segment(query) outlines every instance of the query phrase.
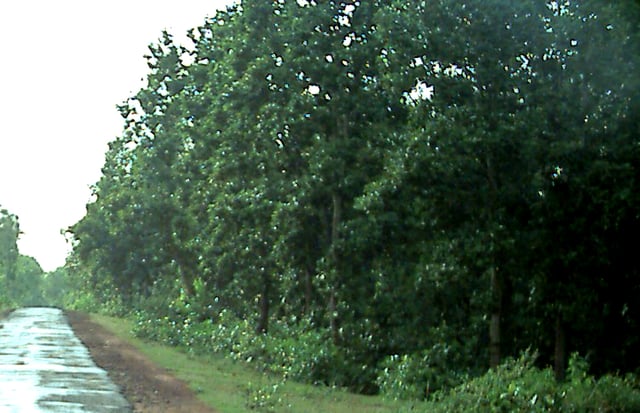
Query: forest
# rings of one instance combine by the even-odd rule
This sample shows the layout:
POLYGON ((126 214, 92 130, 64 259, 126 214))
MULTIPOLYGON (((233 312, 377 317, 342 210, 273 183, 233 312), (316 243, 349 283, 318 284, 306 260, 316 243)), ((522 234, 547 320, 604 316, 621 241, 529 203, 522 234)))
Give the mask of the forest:
POLYGON ((640 369, 640 269, 634 238, 640 233, 640 5, 638 1, 550 1, 544 2, 359 0, 245 0, 209 18, 189 32, 190 44, 179 44, 166 32, 149 48, 147 85, 118 106, 123 118, 123 134, 112 142, 85 217, 66 231, 74 247, 61 276, 74 288, 65 294, 65 305, 135 317, 138 335, 204 352, 223 352, 291 379, 408 399, 428 399, 522 357, 531 357, 531 368, 548 370, 560 382, 579 365, 595 377, 630 374, 637 386, 640 369))
POLYGON ((0 317, 3 310, 24 306, 38 306, 49 305, 54 303, 60 305, 68 290, 66 283, 67 279, 66 273, 61 269, 56 273, 46 274, 35 258, 21 254, 18 247, 18 240, 21 234, 19 217, 0 205, 0 317))

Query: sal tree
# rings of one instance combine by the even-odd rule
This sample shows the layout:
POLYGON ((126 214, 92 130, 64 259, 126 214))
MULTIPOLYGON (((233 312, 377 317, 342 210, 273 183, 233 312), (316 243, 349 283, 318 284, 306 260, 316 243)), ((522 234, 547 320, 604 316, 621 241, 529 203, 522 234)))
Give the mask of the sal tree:
POLYGON ((0 292, 0 303, 4 304, 8 299, 7 290, 11 282, 15 279, 16 268, 19 255, 17 241, 20 233, 18 220, 17 216, 11 214, 8 210, 0 208, 0 288, 3 288, 0 292))
POLYGON ((322 356, 330 368, 315 373, 314 380, 343 384, 367 391, 413 382, 417 394, 454 383, 464 372, 479 372, 531 346, 541 349, 541 363, 555 363, 558 376, 563 372, 567 351, 591 352, 601 371, 622 366, 634 357, 639 309, 632 298, 637 289, 637 265, 627 238, 638 228, 638 153, 637 6, 630 1, 612 5, 597 1, 514 3, 498 1, 250 1, 218 13, 190 33, 194 47, 177 46, 167 33, 151 49, 148 85, 120 107, 127 123, 122 137, 113 142, 86 217, 73 227, 76 255, 94 285, 126 298, 131 305, 163 290, 161 312, 198 322, 208 317, 214 323, 222 309, 251 322, 257 334, 273 334, 272 324, 295 326, 301 321, 328 339, 322 356), (614 346, 624 350, 613 357, 614 346))
MULTIPOLYGON (((409 103, 416 106, 412 129, 398 137, 398 148, 390 154, 386 174, 371 186, 361 205, 382 212, 405 191, 406 203, 426 217, 412 232, 426 244, 407 259, 419 263, 414 273, 433 290, 444 284, 455 300, 444 308, 456 308, 466 321, 450 340, 466 340, 459 333, 466 331, 488 344, 488 360, 495 366, 501 358, 534 343, 542 349, 545 359, 555 359, 557 373, 563 372, 568 330, 579 337, 595 337, 592 322, 614 305, 617 320, 623 318, 628 304, 608 302, 601 294, 601 283, 616 291, 636 272, 631 266, 616 275, 603 276, 614 268, 607 257, 609 244, 596 229, 603 219, 608 231, 616 232, 610 222, 627 208, 603 201, 612 194, 602 188, 604 176, 616 176, 623 195, 637 184, 626 169, 637 150, 637 133, 627 127, 637 124, 637 77, 637 27, 621 13, 638 14, 630 2, 615 8, 599 2, 506 5, 502 2, 440 2, 397 5, 394 24, 406 15, 403 26, 414 45, 412 77, 417 79, 415 87, 406 94, 409 103), (566 181, 574 183, 577 197, 555 198, 566 181), (448 252, 436 268, 423 259, 442 249, 448 252), (489 324, 485 335, 472 327, 479 322, 489 324), (420 227, 430 228, 420 236, 420 227)), ((593 351, 596 347, 575 336, 573 350, 593 351)), ((395 43, 389 50, 399 51, 402 43, 395 43)), ((626 345, 634 344, 631 335, 626 335, 626 345)))

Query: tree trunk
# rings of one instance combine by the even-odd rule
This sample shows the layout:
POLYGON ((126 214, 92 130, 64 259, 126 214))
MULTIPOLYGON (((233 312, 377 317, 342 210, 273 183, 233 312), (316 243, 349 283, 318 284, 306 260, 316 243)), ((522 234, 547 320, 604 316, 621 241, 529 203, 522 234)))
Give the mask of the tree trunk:
POLYGON ((491 288, 491 308, 489 332, 489 344, 490 368, 495 368, 500 364, 501 358, 501 334, 502 300, 502 295, 500 281, 495 267, 490 268, 491 288))
POLYGON ((311 314, 312 297, 313 291, 312 271, 308 269, 304 269, 304 286, 305 290, 304 303, 304 314, 308 316, 311 314))
POLYGON ((176 245, 171 245, 170 250, 173 260, 177 266, 182 287, 186 295, 191 298, 195 296, 194 278, 193 273, 189 267, 184 262, 191 262, 187 256, 186 260, 181 253, 180 249, 176 245))
POLYGON ((339 240, 339 227, 341 222, 342 210, 342 202, 341 197, 336 191, 332 195, 332 208, 331 241, 330 253, 331 265, 334 275, 331 280, 329 303, 330 326, 334 343, 337 344, 339 341, 339 320, 337 300, 337 290, 339 283, 339 257, 337 251, 339 240))
POLYGON ((190 298, 195 296, 195 290, 193 281, 192 277, 187 276, 184 269, 180 269, 180 273, 181 283, 186 294, 190 298))
POLYGON ((491 226, 495 224, 495 207, 498 194, 498 185, 493 164, 490 157, 485 158, 487 179, 490 189, 486 207, 490 233, 490 248, 489 252, 492 258, 490 262, 490 314, 489 337, 489 358, 490 368, 496 368, 500 364, 501 358, 501 330, 503 299, 502 282, 498 269, 496 261, 496 246, 494 230, 491 226))
POLYGON ((269 316, 270 308, 270 302, 269 298, 270 290, 270 280, 268 274, 262 274, 262 286, 263 288, 260 299, 260 315, 258 323, 256 330, 258 334, 266 334, 268 331, 269 316))
POLYGON ((337 345, 340 340, 339 333, 339 329, 337 309, 337 301, 335 287, 332 287, 330 294, 328 308, 330 316, 330 326, 333 343, 337 345))
POLYGON ((565 376, 566 360, 566 340, 565 329, 560 312, 560 311, 557 312, 555 326, 555 337, 554 360, 554 372, 557 380, 563 380, 565 376))

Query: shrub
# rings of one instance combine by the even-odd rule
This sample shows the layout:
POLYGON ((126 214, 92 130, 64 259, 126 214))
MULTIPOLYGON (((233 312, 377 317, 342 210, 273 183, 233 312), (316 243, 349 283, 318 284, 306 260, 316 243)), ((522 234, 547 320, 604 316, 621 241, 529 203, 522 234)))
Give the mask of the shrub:
POLYGON ((334 375, 340 365, 336 359, 339 352, 331 339, 328 331, 314 327, 309 321, 304 320, 289 324, 282 322, 274 323, 269 335, 265 337, 266 343, 266 368, 287 378, 310 383, 322 382, 328 384, 336 384, 334 375))
POLYGON ((168 315, 158 315, 155 311, 140 310, 136 313, 137 321, 134 327, 134 333, 139 337, 176 346, 180 346, 193 353, 221 353, 235 360, 250 363, 260 370, 276 374, 286 379, 292 379, 303 382, 336 385, 343 385, 347 382, 345 370, 348 366, 343 353, 333 344, 328 331, 314 327, 311 322, 296 320, 290 324, 283 321, 272 322, 269 334, 256 334, 255 329, 248 320, 236 317, 231 311, 223 310, 214 319, 210 318, 201 320, 197 312, 187 311, 191 307, 183 302, 173 301, 168 315))
POLYGON ((624 378, 608 375, 596 380, 587 374, 588 364, 576 355, 572 355, 567 382, 557 383, 550 368, 540 369, 533 366, 534 358, 530 353, 526 353, 516 360, 508 360, 496 369, 492 369, 482 376, 470 380, 448 391, 439 392, 432 401, 424 405, 424 411, 433 412, 534 412, 635 412, 640 411, 640 391, 638 384, 631 375, 624 378))
POLYGON ((601 413, 612 412, 640 412, 640 387, 636 378, 631 375, 620 377, 608 374, 596 379, 588 374, 588 363, 574 353, 570 358, 568 372, 567 382, 564 387, 563 395, 562 412, 578 412, 583 413, 596 412, 601 413))
POLYGON ((453 387, 464 380, 464 374, 453 369, 446 364, 446 357, 441 346, 437 346, 431 349, 409 355, 392 355, 382 362, 377 381, 381 392, 386 396, 394 399, 417 400, 425 399, 432 393, 441 389, 453 387))

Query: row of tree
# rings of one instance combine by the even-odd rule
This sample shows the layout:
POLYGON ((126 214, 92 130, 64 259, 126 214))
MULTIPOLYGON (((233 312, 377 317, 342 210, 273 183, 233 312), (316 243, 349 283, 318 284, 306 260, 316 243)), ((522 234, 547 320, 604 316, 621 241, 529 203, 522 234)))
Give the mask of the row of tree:
POLYGON ((55 278, 48 279, 39 264, 34 258, 20 254, 17 243, 21 233, 18 217, 4 208, 0 208, 0 310, 18 306, 36 306, 51 303, 54 295, 58 298, 62 298, 65 292, 63 287, 54 293, 55 285, 51 283, 55 278))
POLYGON ((542 363, 553 363, 561 376, 569 350, 588 354, 596 371, 627 370, 639 366, 640 268, 633 239, 640 229, 639 14, 637 2, 572 1, 526 2, 483 1, 312 0, 282 1, 246 0, 208 19, 190 32, 191 46, 177 45, 167 32, 150 48, 148 84, 119 107, 125 121, 123 135, 111 143, 101 177, 85 217, 70 229, 75 247, 67 268, 80 274, 85 290, 135 309, 141 299, 169 287, 171 297, 208 303, 205 317, 214 320, 223 308, 254 322, 256 334, 268 334, 272 320, 294 324, 303 319, 330 333, 334 345, 348 355, 347 362, 364 368, 345 381, 351 385, 390 356, 426 354, 459 371, 480 371, 531 346, 540 350, 542 363))
POLYGON ((17 261, 19 254, 17 245, 17 241, 20 233, 18 218, 7 210, 3 208, 0 208, 0 274, 7 279, 13 279, 15 275, 17 261))

